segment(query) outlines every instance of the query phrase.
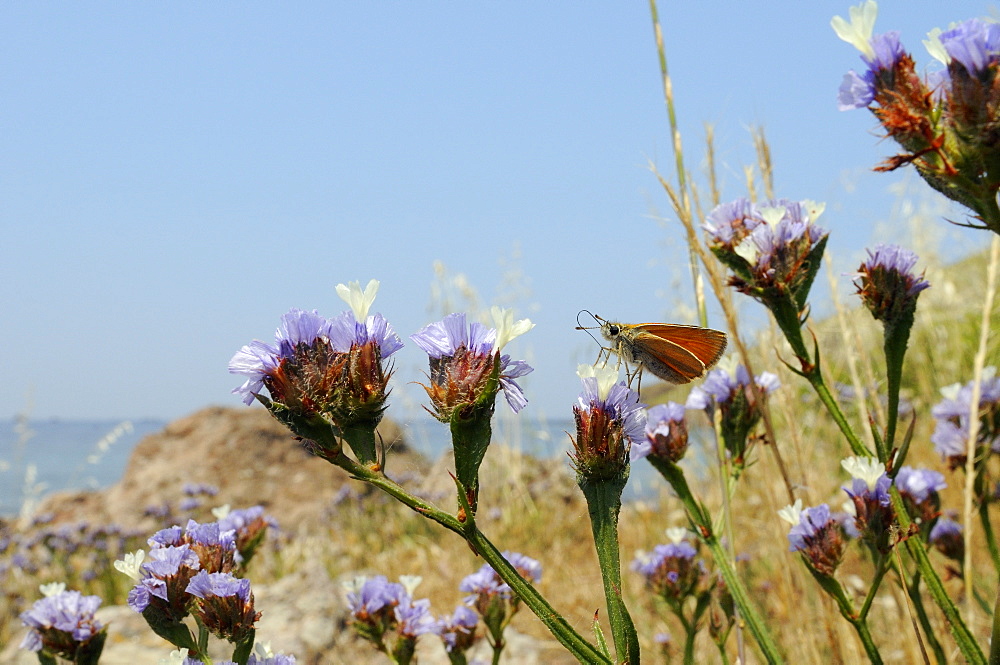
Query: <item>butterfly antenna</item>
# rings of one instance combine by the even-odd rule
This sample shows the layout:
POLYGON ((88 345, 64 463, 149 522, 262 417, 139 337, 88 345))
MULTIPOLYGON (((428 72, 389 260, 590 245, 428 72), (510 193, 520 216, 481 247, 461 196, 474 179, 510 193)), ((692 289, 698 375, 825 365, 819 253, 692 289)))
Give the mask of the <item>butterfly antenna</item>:
POLYGON ((580 315, 585 312, 589 315, 599 324, 600 320, 593 314, 587 310, 583 309, 578 312, 577 319, 578 326, 575 328, 578 330, 583 330, 597 342, 599 346, 603 346, 600 341, 590 332, 595 326, 587 327, 581 325, 580 319, 580 315))

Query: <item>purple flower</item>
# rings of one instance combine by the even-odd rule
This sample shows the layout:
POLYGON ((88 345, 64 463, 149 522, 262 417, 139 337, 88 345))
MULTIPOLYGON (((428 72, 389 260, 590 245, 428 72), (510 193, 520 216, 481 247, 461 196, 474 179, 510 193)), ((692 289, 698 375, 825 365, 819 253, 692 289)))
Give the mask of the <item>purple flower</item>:
POLYGON ((426 598, 397 605, 394 610, 398 633, 403 637, 412 638, 432 631, 435 622, 433 617, 430 613, 430 601, 426 598))
MULTIPOLYGON (((932 414, 936 421, 936 426, 931 438, 937 450, 953 469, 964 465, 969 437, 969 417, 972 411, 973 381, 963 385, 955 384, 942 389, 944 399, 932 408, 932 414)), ((1000 452, 1000 377, 992 366, 984 369, 980 387, 979 409, 980 427, 976 443, 977 447, 988 448, 994 452, 1000 452)))
POLYGON ((479 598, 486 596, 491 597, 511 598, 512 589, 500 579, 493 568, 488 564, 483 564, 478 571, 463 578, 459 585, 459 590, 473 595, 465 597, 464 602, 473 607, 479 598))
POLYGON ((587 365, 581 365, 578 370, 583 388, 573 409, 575 418, 577 435, 573 440, 574 452, 570 455, 579 478, 604 479, 620 477, 627 471, 631 447, 644 443, 646 420, 645 405, 639 401, 639 395, 623 382, 616 382, 618 370, 608 367, 597 368, 587 365))
POLYGON ((917 255, 910 251, 895 245, 878 244, 874 250, 868 250, 868 259, 859 266, 856 284, 857 293, 876 320, 893 323, 907 317, 912 317, 918 294, 931 285, 921 275, 915 275, 912 270, 917 261, 917 255))
POLYGON ((895 484, 901 493, 907 494, 917 503, 922 503, 930 499, 940 491, 947 487, 943 474, 939 472, 927 469, 904 466, 898 472, 895 479, 895 484))
POLYGON ((801 511, 798 516, 798 523, 794 524, 788 533, 789 551, 799 551, 815 571, 825 575, 833 575, 842 558, 846 545, 845 535, 841 520, 831 512, 828 505, 824 503, 801 511))
POLYGON ((685 598, 693 592, 704 571, 699 561, 695 561, 696 551, 691 544, 685 541, 657 545, 651 553, 640 553, 632 562, 631 568, 645 577, 647 585, 659 596, 671 604, 682 603, 685 598))
MULTIPOLYGON (((723 441, 737 468, 741 469, 745 463, 751 443, 750 434, 762 417, 763 405, 758 402, 753 392, 749 373, 743 365, 738 365, 732 373, 720 367, 709 372, 702 385, 692 389, 686 401, 686 409, 705 410, 710 416, 717 407, 721 417, 723 441)), ((780 382, 775 374, 764 372, 753 379, 763 399, 780 387, 780 382)))
POLYGON ((471 646, 475 638, 475 630, 478 624, 479 618, 475 612, 465 605, 459 605, 455 609, 453 614, 440 617, 433 625, 432 632, 440 636, 444 642, 447 653, 463 652, 471 646))
POLYGON ((755 204, 741 198, 734 202, 716 207, 709 215, 704 227, 709 233, 708 243, 711 251, 731 270, 728 285, 759 301, 773 311, 787 309, 787 299, 791 297, 796 308, 801 311, 818 269, 828 232, 814 223, 825 207, 810 201, 797 202, 785 199, 774 199, 755 204))
POLYGON ((150 560, 142 565, 142 569, 147 573, 160 579, 164 579, 177 574, 183 566, 197 571, 200 567, 199 557, 193 552, 188 544, 175 547, 171 546, 151 549, 149 553, 150 560))
POLYGON ((502 555, 518 572, 524 578, 530 582, 535 583, 540 581, 542 573, 542 567, 539 561, 518 552, 504 551, 502 555))
POLYGON ((964 540, 962 532, 962 526, 948 517, 942 516, 936 522, 929 535, 929 542, 947 557, 955 561, 962 562, 964 558, 964 540))
POLYGON ((213 634, 230 641, 239 642, 251 635, 256 622, 261 616, 254 608, 254 598, 250 588, 250 580, 235 577, 229 573, 208 573, 202 569, 191 579, 186 589, 187 593, 199 599, 195 602, 195 611, 200 622, 206 626, 213 634))
POLYGON ((39 652, 43 647, 71 661, 75 660, 78 650, 84 648, 90 640, 102 630, 103 626, 93 615, 102 602, 99 596, 84 596, 78 591, 68 591, 64 590, 36 601, 31 608, 20 615, 21 622, 31 630, 21 643, 20 648, 39 652))
POLYGON ((939 38, 949 56, 960 63, 972 76, 977 76, 990 65, 996 62, 1000 53, 1000 25, 975 18, 964 21, 955 27, 940 34, 939 38))
POLYGON ((250 601, 250 580, 243 578, 237 578, 228 573, 209 573, 200 570, 190 581, 186 590, 190 594, 202 599, 206 599, 210 597, 226 597, 235 596, 245 603, 250 601))
POLYGON ((714 242, 731 248, 735 247, 758 226, 764 222, 755 207, 747 198, 741 197, 731 202, 719 205, 711 211, 702 226, 714 242))
POLYGON ((838 110, 843 111, 869 107, 875 96, 874 75, 869 69, 860 75, 853 70, 849 70, 844 76, 838 91, 837 103, 838 110))
POLYGON ((314 310, 310 312, 293 308, 282 317, 273 346, 256 340, 240 349, 230 361, 229 372, 247 376, 245 383, 232 391, 241 395, 246 404, 252 404, 262 388, 267 387, 273 401, 306 415, 322 412, 367 408, 382 413, 388 377, 382 363, 402 347, 402 343, 385 319, 379 313, 358 319, 354 311, 347 311, 333 319, 327 319, 314 310))
POLYGON ((884 467, 876 458, 862 457, 851 457, 842 461, 841 466, 853 476, 851 488, 843 488, 853 502, 855 509, 855 523, 861 538, 882 554, 889 552, 893 544, 890 540, 890 532, 895 521, 895 516, 889 493, 892 481, 884 472, 884 467))
POLYGON ((645 431, 645 440, 633 445, 630 452, 632 461, 643 458, 651 454, 675 462, 679 461, 684 455, 687 449, 688 441, 688 433, 685 417, 685 406, 671 401, 664 404, 654 406, 648 409, 645 431))
MULTIPOLYGON (((465 313, 452 313, 439 322, 432 323, 410 336, 414 343, 429 355, 431 386, 424 386, 440 420, 448 422, 456 409, 491 398, 485 395, 497 358, 498 330, 476 322, 467 325, 465 313)), ((515 380, 534 371, 524 360, 512 361, 509 355, 499 355, 499 384, 510 407, 517 414, 527 403, 522 390, 515 380)))
POLYGON ((869 43, 873 51, 872 58, 862 54, 862 59, 868 66, 861 75, 851 69, 845 76, 838 91, 838 109, 842 111, 868 107, 876 96, 876 81, 879 74, 884 71, 893 71, 906 53, 899 40, 899 32, 892 31, 887 33, 874 36, 869 43))
POLYGON ((147 577, 139 581, 129 592, 127 599, 127 603, 136 613, 143 613, 150 604, 153 597, 159 598, 160 600, 167 601, 167 584, 164 580, 153 577, 147 577))
POLYGON ((381 575, 365 579, 360 588, 347 594, 348 607, 356 619, 364 619, 370 616, 375 615, 387 608, 391 609, 398 605, 409 601, 409 596, 402 584, 388 582, 386 577, 381 575))

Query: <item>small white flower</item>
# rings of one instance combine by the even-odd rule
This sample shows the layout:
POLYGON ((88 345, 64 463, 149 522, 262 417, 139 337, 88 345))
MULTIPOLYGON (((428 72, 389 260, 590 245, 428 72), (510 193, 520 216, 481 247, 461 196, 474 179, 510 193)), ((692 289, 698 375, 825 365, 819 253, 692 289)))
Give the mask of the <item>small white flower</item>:
POLYGON ((352 281, 349 285, 339 284, 335 287, 339 297, 345 301, 351 308, 358 322, 362 322, 366 321, 369 310, 376 296, 380 282, 372 278, 368 283, 363 292, 358 281, 352 281))
POLYGON ((808 214, 810 223, 815 224, 820 216, 822 215, 826 207, 826 203, 807 199, 802 201, 802 203, 808 214))
POLYGON ((754 240, 752 233, 743 238, 739 244, 733 250, 737 255, 745 259, 751 265, 756 265, 760 254, 760 250, 757 244, 754 240))
POLYGON ((509 308, 502 309, 494 305, 491 309, 491 314, 497 334, 496 349, 500 350, 509 342, 516 337, 521 335, 532 329, 536 325, 528 319, 523 319, 519 320, 515 323, 513 319, 513 310, 509 308))
POLYGON ((857 48, 869 60, 873 59, 875 54, 870 42, 873 34, 874 25, 877 15, 877 3, 873 0, 867 0, 863 4, 849 9, 850 23, 839 16, 835 16, 831 21, 831 26, 839 38, 857 48))
POLYGON ((65 591, 66 585, 62 582, 53 582, 48 584, 42 584, 39 588, 43 596, 50 597, 57 595, 65 591))
POLYGON ((141 571, 141 565, 145 557, 145 551, 140 549, 133 553, 126 553, 123 560, 116 560, 113 565, 117 570, 125 574, 131 578, 137 581, 142 578, 141 571))
POLYGON ((874 490, 878 479, 886 472, 883 464, 879 462, 877 458, 852 456, 841 461, 841 466, 854 478, 864 480, 869 490, 874 490))
POLYGON ((578 366, 577 374, 582 379, 594 377, 597 381, 598 391, 598 398, 605 401, 611 389, 617 382, 619 373, 617 366, 612 367, 608 364, 597 366, 586 364, 582 364, 578 366))
POLYGON ((189 650, 186 648, 182 648, 178 650, 171 651, 168 657, 159 660, 159 665, 182 665, 188 656, 189 650))
POLYGON ((946 66, 950 64, 951 58, 940 39, 940 35, 943 32, 941 28, 935 28, 927 33, 927 39, 922 41, 926 49, 931 56, 946 66))
POLYGON ((401 575, 398 579, 408 594, 412 596, 414 591, 422 581, 422 577, 415 575, 401 575))
POLYGON ((946 399, 951 400, 955 400, 958 398, 962 385, 959 383, 954 383, 940 388, 941 395, 946 399))
POLYGON ((256 654, 258 661, 273 658, 274 652, 272 651, 270 642, 257 642, 254 647, 254 653, 256 654))
POLYGON ((765 222, 770 226, 775 226, 784 218, 787 213, 786 207, 782 206, 760 206, 758 211, 765 222))
POLYGON ((779 517, 793 526, 799 525, 800 521, 802 509, 802 499, 798 497, 792 505, 788 505, 778 511, 779 517))
POLYGON ((666 529, 666 534, 671 543, 678 544, 687 539, 689 533, 689 530, 683 527, 672 527, 666 529))
POLYGON ((362 575, 363 576, 357 576, 350 580, 344 581, 340 585, 346 593, 358 593, 368 578, 362 575))
POLYGON ((228 516, 231 511, 230 504, 224 504, 224 505, 211 509, 212 515, 218 520, 223 519, 228 516))

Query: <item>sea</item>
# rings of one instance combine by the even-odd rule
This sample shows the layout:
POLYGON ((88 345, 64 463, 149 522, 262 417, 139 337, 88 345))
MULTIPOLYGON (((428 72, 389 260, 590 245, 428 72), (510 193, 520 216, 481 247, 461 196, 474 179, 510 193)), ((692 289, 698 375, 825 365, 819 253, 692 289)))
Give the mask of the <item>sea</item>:
MULTIPOLYGON (((133 449, 145 436, 162 430, 168 422, 154 419, 111 420, 27 419, 16 418, 0 422, 0 517, 12 517, 50 493, 63 490, 100 489, 114 484, 121 478, 133 449)), ((571 445, 567 432, 574 432, 573 421, 542 421, 499 416, 494 423, 493 445, 504 445, 549 463, 568 465, 571 445)), ((432 460, 447 452, 450 443, 446 426, 427 417, 403 424, 404 435, 409 445, 432 460)), ((637 499, 651 496, 656 490, 658 481, 648 464, 636 464, 632 471, 625 499, 637 499)))

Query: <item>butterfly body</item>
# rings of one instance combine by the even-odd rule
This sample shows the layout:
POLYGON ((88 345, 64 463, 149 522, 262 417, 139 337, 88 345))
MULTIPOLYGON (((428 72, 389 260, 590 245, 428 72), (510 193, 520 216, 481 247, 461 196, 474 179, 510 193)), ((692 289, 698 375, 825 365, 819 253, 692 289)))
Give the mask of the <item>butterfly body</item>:
POLYGON ((684 384, 701 377, 720 360, 727 346, 726 333, 696 326, 662 323, 625 324, 605 320, 595 316, 599 323, 602 335, 610 344, 609 350, 639 370, 645 369, 661 379, 676 384, 684 384))

